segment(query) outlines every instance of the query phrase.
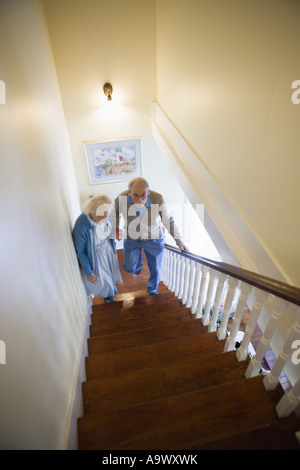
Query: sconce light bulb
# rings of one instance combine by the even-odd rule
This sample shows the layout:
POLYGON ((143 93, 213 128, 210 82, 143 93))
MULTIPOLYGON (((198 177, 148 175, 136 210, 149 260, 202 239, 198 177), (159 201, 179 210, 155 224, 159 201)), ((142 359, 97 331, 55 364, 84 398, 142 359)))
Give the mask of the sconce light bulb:
POLYGON ((107 95, 107 100, 110 101, 112 101, 112 95, 111 97, 113 90, 112 85, 109 83, 105 83, 103 87, 103 90, 106 97, 107 95))

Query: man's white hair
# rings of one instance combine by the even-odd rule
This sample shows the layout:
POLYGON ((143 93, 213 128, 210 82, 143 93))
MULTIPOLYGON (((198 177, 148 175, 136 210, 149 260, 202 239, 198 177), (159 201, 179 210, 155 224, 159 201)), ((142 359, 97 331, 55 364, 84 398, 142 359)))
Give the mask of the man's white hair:
POLYGON ((141 177, 137 177, 135 178, 134 178, 129 182, 128 189, 131 190, 132 186, 136 184, 144 184, 147 190, 149 189, 149 185, 147 180, 141 177))

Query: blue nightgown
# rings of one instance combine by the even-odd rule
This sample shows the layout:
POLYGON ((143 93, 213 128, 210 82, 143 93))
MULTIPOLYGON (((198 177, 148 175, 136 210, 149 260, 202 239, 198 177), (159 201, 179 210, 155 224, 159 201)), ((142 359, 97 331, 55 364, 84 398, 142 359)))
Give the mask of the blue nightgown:
POLYGON ((114 250, 109 237, 111 229, 106 220, 98 224, 97 224, 88 217, 90 223, 95 227, 95 245, 98 268, 98 272, 93 273, 100 278, 94 284, 88 281, 86 275, 84 277, 84 282, 87 292, 95 296, 101 296, 105 298, 111 297, 117 292, 115 284, 123 284, 123 283, 119 267, 118 257, 114 250))

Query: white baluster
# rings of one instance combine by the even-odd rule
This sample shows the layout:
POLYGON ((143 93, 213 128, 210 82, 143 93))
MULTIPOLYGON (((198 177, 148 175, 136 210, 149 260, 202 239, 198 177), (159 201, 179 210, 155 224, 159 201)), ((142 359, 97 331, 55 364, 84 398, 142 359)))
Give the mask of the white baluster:
POLYGON ((167 253, 166 255, 166 250, 164 250, 162 265, 161 274, 161 280, 164 284, 165 278, 165 272, 166 268, 165 267, 166 263, 166 259, 167 253))
POLYGON ((196 271, 194 289, 192 301, 191 313, 194 314, 196 313, 199 297, 200 288, 202 276, 202 265, 199 263, 197 263, 196 267, 196 271))
POLYGON ((255 300, 253 305, 244 336, 242 342, 240 346, 237 350, 236 355, 238 361, 246 360, 248 353, 248 348, 250 341, 258 320, 263 304, 268 296, 267 292, 257 289, 256 288, 254 292, 255 296, 255 300))
POLYGON ((178 256, 177 264, 176 277, 174 294, 177 298, 178 296, 180 287, 181 273, 181 269, 183 257, 179 255, 178 256))
POLYGON ((164 260, 164 281, 163 279, 164 285, 166 285, 167 287, 168 283, 169 265, 170 256, 170 252, 169 250, 165 250, 164 255, 165 259, 164 260))
POLYGON ((264 332, 256 352, 256 354, 249 364, 245 374, 246 378, 252 377, 258 374, 260 370, 261 366, 261 362, 269 345, 273 335, 278 323, 280 317, 281 317, 284 306, 284 301, 279 298, 275 298, 273 310, 264 332))
POLYGON ((173 259, 171 273, 170 285, 169 289, 173 292, 175 291, 176 273, 177 269, 177 264, 178 260, 177 256, 179 256, 175 253, 173 253, 173 259))
POLYGON ((217 332, 217 336, 219 340, 222 340, 226 338, 227 332, 227 326, 230 313, 232 305, 233 299, 239 280, 234 278, 229 278, 228 280, 228 284, 226 298, 222 316, 222 318, 220 326, 217 332))
POLYGON ((279 402, 276 406, 276 411, 279 418, 288 417, 299 404, 300 390, 300 378, 296 383, 292 388, 292 389, 285 393, 279 402))
POLYGON ((181 260, 182 256, 178 253, 176 255, 176 269, 174 279, 174 293, 178 290, 180 274, 181 260))
POLYGON ((241 286, 241 290, 239 300, 236 311, 234 317, 229 336, 227 337, 225 345, 224 352, 234 350, 236 341, 236 338, 239 328, 244 311, 246 303, 248 296, 252 289, 252 286, 242 283, 241 286))
POLYGON ((189 286, 190 270, 190 260, 188 259, 187 258, 186 262, 184 279, 184 283, 182 301, 183 305, 186 305, 187 299, 187 295, 189 286))
POLYGON ((196 314, 196 318, 201 318, 203 315, 203 306, 205 305, 207 296, 208 286, 210 277, 209 272, 209 268, 206 266, 203 267, 203 272, 201 282, 199 296, 196 314))
POLYGON ((190 273, 188 290, 187 295, 187 300, 186 305, 189 309, 191 307, 192 303, 192 299, 194 290, 195 278, 196 270, 195 261, 192 260, 190 264, 190 273))
POLYGON ((222 273, 218 273, 218 282, 214 304, 211 318, 209 323, 208 332, 212 332, 217 330, 217 322, 220 309, 221 302, 226 280, 227 278, 226 274, 222 273))
POLYGON ((180 282, 178 296, 179 299, 182 299, 183 295, 185 278, 185 274, 186 268, 187 258, 183 257, 181 259, 181 265, 180 278, 180 282))
MULTIPOLYGON (((264 377, 263 382, 267 390, 271 390, 275 389, 278 383, 278 378, 287 362, 291 357, 293 353, 292 345, 294 341, 300 338, 300 322, 296 320, 295 321, 287 339, 286 340, 274 364, 270 373, 264 377)), ((292 318, 294 318, 294 314, 296 310, 296 305, 289 305, 288 311, 288 315, 292 318)))
POLYGON ((207 296, 204 313, 202 320, 203 325, 208 325, 210 320, 210 311, 212 306, 213 306, 215 295, 216 289, 216 285, 218 281, 218 279, 217 274, 215 270, 210 271, 210 277, 207 296))
POLYGON ((175 252, 171 252, 170 255, 169 271, 168 280, 168 288, 171 289, 173 273, 174 269, 175 252))

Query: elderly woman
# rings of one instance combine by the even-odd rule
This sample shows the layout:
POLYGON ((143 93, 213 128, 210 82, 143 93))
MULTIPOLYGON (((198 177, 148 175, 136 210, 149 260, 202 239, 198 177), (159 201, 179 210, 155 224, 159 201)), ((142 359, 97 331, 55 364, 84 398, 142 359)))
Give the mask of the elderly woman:
POLYGON ((73 238, 78 260, 84 275, 84 282, 87 293, 96 296, 102 296, 107 303, 115 301, 113 295, 117 293, 116 284, 123 284, 120 272, 115 243, 112 232, 112 224, 110 219, 110 215, 112 207, 112 201, 105 195, 99 195, 90 199, 84 212, 78 218, 75 223, 73 231, 73 238))

